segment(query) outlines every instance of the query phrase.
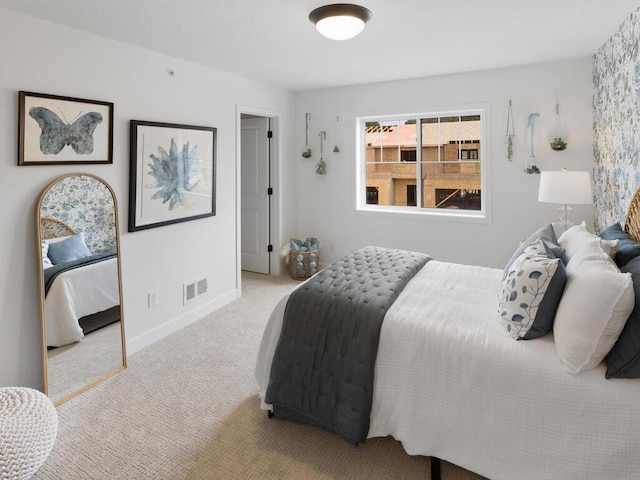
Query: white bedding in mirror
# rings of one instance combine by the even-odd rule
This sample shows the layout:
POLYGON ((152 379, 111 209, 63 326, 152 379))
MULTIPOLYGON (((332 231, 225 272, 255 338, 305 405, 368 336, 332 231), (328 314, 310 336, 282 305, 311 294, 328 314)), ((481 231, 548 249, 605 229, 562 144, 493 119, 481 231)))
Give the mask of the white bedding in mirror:
POLYGON ((53 282, 45 300, 45 307, 47 334, 47 346, 56 347, 65 345, 83 340, 84 334, 78 322, 82 317, 106 310, 120 304, 119 291, 117 258, 111 258, 104 261, 94 263, 61 273, 53 282))

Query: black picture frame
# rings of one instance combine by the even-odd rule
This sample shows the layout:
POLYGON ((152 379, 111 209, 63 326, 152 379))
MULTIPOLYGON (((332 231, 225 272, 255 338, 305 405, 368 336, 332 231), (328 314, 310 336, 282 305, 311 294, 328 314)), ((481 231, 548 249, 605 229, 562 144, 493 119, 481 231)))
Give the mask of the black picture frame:
POLYGON ((130 120, 130 178, 128 231, 131 232, 209 217, 215 215, 216 174, 216 141, 217 129, 213 127, 130 120))
POLYGON ((19 91, 18 152, 18 165, 106 164, 113 164, 113 118, 114 104, 109 102, 23 91, 19 91))

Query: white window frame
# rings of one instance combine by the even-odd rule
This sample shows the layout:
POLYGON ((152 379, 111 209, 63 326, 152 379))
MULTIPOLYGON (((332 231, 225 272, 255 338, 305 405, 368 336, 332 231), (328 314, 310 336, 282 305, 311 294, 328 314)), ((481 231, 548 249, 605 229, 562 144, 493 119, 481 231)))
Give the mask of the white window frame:
MULTIPOLYGON (((490 108, 488 104, 475 104, 443 109, 425 109, 420 113, 398 113, 361 115, 355 117, 356 141, 356 191, 355 200, 357 213, 380 216, 389 216, 396 217, 400 216, 425 218, 429 217, 447 220, 484 223, 490 223, 491 192, 489 174, 490 170, 491 154, 489 129, 491 124, 490 108), (365 126, 366 122, 380 122, 392 120, 405 120, 416 119, 419 127, 421 118, 433 117, 468 116, 471 115, 480 115, 481 127, 481 135, 478 155, 481 160, 480 164, 482 197, 480 210, 463 210, 427 208, 420 205, 422 198, 422 182, 418 181, 418 176, 421 169, 421 149, 417 147, 421 142, 417 144, 416 179, 419 204, 415 206, 372 205, 366 203, 366 149, 365 126)), ((417 132, 417 138, 421 139, 421 132, 417 132)))

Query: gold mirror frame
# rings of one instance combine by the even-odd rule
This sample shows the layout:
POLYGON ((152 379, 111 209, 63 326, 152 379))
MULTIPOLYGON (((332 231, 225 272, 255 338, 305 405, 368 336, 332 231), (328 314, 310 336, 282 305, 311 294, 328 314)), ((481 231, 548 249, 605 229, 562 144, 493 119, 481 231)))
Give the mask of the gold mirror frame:
POLYGON ((79 387, 71 389, 58 398, 51 398, 55 407, 105 380, 127 367, 124 322, 124 311, 123 306, 120 241, 117 198, 113 189, 106 181, 96 175, 85 173, 73 173, 58 177, 46 186, 40 195, 36 208, 37 254, 39 273, 42 339, 43 390, 46 395, 50 395, 48 342, 47 337, 47 321, 46 314, 44 268, 43 262, 42 243, 45 238, 57 237, 66 234, 75 234, 73 227, 58 219, 42 214, 43 203, 46 197, 60 182, 73 177, 88 177, 102 184, 110 192, 113 202, 113 212, 115 232, 115 246, 119 302, 120 345, 122 357, 121 364, 114 368, 106 367, 104 373, 100 372, 95 378, 91 378, 79 387), (44 234, 43 221, 48 227, 48 233, 44 234))

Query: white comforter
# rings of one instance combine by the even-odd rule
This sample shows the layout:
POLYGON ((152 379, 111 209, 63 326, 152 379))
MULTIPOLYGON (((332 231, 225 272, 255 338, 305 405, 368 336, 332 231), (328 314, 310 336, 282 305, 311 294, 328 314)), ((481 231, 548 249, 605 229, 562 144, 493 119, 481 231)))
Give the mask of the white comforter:
POLYGON ((61 346, 82 340, 84 334, 78 322, 81 317, 109 309, 119 304, 119 290, 117 266, 117 258, 110 258, 106 260, 87 265, 61 273, 54 280, 45 299, 45 310, 47 330, 47 346, 61 346))
MULTIPOLYGON (((503 328, 497 313, 497 299, 502 270, 430 261, 412 280, 389 310, 383 323, 378 353, 369 438, 391 435, 401 442, 408 454, 436 456, 495 480, 535 480, 640 479, 640 380, 605 380, 605 364, 577 375, 568 374, 556 353, 552 335, 529 341, 514 341, 503 328)), ((256 377, 263 399, 267 387, 271 361, 279 336, 286 299, 282 300, 273 313, 264 333, 256 367, 256 377)))

